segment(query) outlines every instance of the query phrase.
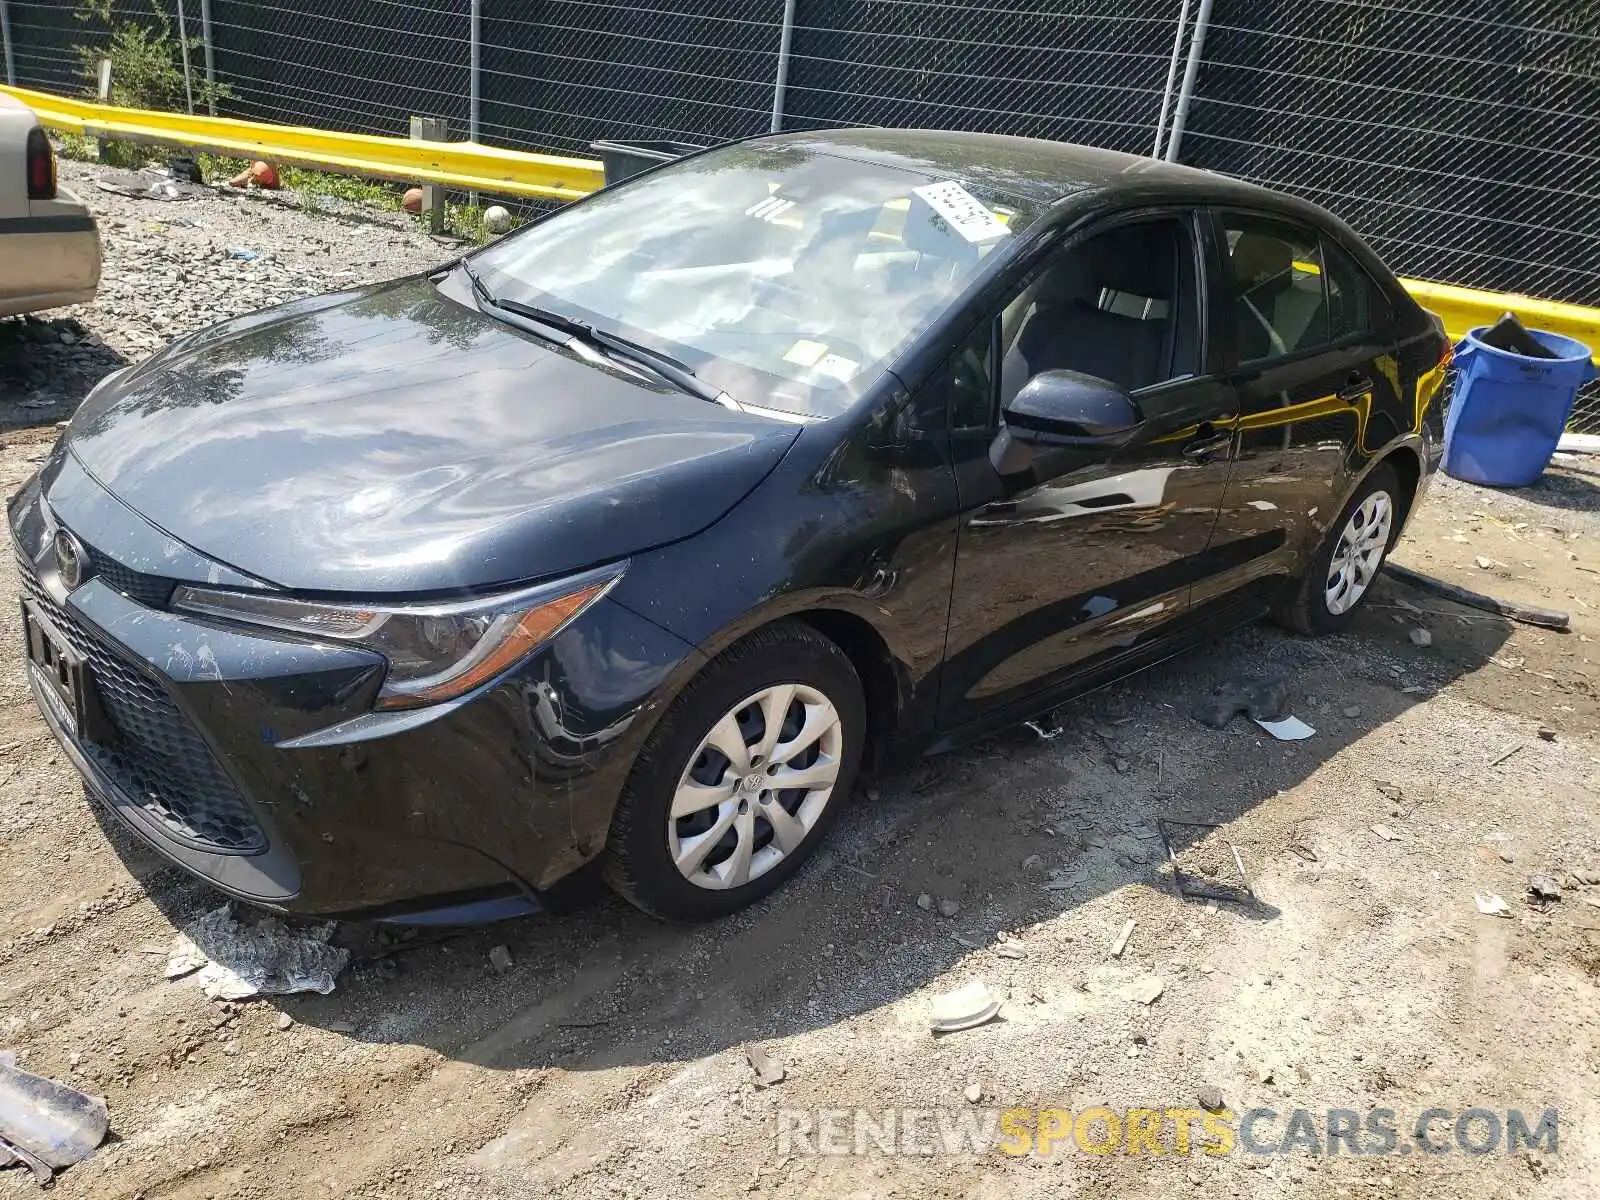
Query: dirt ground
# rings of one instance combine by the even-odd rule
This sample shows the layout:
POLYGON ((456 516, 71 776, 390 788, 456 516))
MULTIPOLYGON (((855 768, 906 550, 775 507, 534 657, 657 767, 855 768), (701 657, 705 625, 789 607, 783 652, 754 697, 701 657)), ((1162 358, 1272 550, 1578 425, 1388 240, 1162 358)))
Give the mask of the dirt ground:
MULTIPOLYGON (((216 905, 216 896, 99 823, 26 693, 15 622, 0 622, 0 1044, 32 1069, 106 1096, 114 1137, 53 1185, 61 1197, 899 1197, 1592 1197, 1600 1184, 1600 887, 1596 792, 1600 784, 1595 658, 1600 630, 1600 459, 1565 458, 1534 488, 1499 494, 1439 479, 1397 559, 1467 587, 1572 612, 1570 634, 1516 625, 1384 580, 1350 633, 1314 642, 1258 626, 1058 710, 1045 738, 1027 728, 864 787, 814 864, 776 896, 731 920, 699 927, 662 926, 608 897, 563 916, 419 937, 348 925, 338 935, 357 955, 333 994, 224 1005, 163 974, 174 926, 216 905), (1063 1143, 1049 1155, 901 1140, 902 1153, 824 1154, 779 1132, 838 1108, 979 1121, 1011 1109, 1190 1108, 1212 1087, 1232 1113, 1272 1108, 1256 1140, 1284 1142, 1294 1110, 1393 1110, 1401 1144, 1387 1157, 1344 1153, 1092 1154, 1063 1143), (1188 715, 1222 681, 1282 673, 1312 738, 1279 744, 1242 718, 1218 732, 1188 715), (1557 1111, 1558 1146, 1470 1155, 1451 1143, 1456 1112, 1557 1111), (1237 885, 1242 864, 1254 902, 1186 902, 1173 894, 1151 824, 1163 816, 1220 824, 1180 840, 1185 864, 1237 885), (1006 998, 999 1021, 936 1038, 927 1027, 932 998, 976 978, 1006 998), (1416 1116, 1435 1107, 1445 1154, 1406 1153, 1416 1116), (761 1087, 745 1055, 756 1046, 784 1068, 783 1081, 761 1087), (1534 874, 1553 876, 1562 896, 1541 911, 1524 897, 1534 874), (1162 985, 1149 1005, 1116 992, 1148 975, 1162 985), (1510 916, 1480 915, 1474 895, 1503 896, 1510 916), (1128 920, 1136 922, 1119 958, 1112 945, 1128 920)), ((0 434, 0 490, 9 495, 38 465, 56 433, 48 426, 0 434)), ((0 1196, 30 1194, 34 1184, 18 1170, 0 1172, 0 1196)))

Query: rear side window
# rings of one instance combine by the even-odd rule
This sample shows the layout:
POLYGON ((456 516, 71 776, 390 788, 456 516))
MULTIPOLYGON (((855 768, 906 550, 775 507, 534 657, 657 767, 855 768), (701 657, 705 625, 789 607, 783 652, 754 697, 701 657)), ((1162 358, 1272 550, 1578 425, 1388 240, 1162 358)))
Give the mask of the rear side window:
POLYGON ((1320 241, 1316 234, 1287 223, 1232 215, 1223 218, 1232 277, 1231 310, 1239 362, 1254 363, 1292 355, 1330 342, 1330 306, 1320 241))
POLYGON ((1324 239, 1321 244, 1327 284, 1330 337, 1334 342, 1344 337, 1369 331, 1373 326, 1375 301, 1381 305, 1383 298, 1374 296, 1375 286, 1361 268, 1336 245, 1324 239))

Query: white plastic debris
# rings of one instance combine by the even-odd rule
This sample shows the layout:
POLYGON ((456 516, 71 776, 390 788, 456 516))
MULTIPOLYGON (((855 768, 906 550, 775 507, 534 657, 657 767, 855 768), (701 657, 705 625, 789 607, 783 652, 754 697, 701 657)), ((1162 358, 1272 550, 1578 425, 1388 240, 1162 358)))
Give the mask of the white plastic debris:
POLYGON ((349 950, 328 944, 337 924, 332 922, 301 928, 290 928, 276 918, 264 917, 251 926, 235 920, 227 904, 194 920, 173 938, 165 976, 171 980, 192 974, 206 995, 214 999, 241 1000, 261 995, 275 995, 309 991, 327 994, 334 990, 336 977, 349 962, 349 950))
POLYGON ((1511 914, 1509 907, 1503 898, 1494 892, 1487 894, 1475 894, 1476 907, 1481 914, 1509 918, 1511 914))
POLYGON ((962 987, 934 998, 930 1013, 930 1026, 936 1032, 953 1032, 972 1028, 986 1023, 998 1015, 1002 1002, 980 978, 970 982, 962 987))
POLYGON ((1289 716, 1277 721, 1256 720, 1257 724, 1276 739, 1282 741, 1295 741, 1307 739, 1317 731, 1299 718, 1293 716, 1289 716))

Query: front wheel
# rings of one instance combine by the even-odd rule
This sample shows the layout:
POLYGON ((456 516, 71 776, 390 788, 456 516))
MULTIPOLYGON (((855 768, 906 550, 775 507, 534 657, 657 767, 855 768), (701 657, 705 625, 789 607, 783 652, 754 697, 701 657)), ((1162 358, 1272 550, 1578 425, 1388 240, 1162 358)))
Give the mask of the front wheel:
POLYGON ((1397 535, 1399 526, 1399 479, 1392 467, 1381 464, 1368 475, 1329 531, 1306 572, 1290 594, 1273 610, 1276 620, 1306 635, 1331 633, 1344 628, 1370 590, 1397 535))
POLYGON ((853 785, 865 738, 865 706, 860 679, 840 647, 804 623, 785 621, 756 632, 715 659, 674 703, 641 752, 620 799, 611 834, 606 873, 614 889, 646 912, 673 919, 704 919, 730 913, 773 891, 808 859, 826 834, 853 785))

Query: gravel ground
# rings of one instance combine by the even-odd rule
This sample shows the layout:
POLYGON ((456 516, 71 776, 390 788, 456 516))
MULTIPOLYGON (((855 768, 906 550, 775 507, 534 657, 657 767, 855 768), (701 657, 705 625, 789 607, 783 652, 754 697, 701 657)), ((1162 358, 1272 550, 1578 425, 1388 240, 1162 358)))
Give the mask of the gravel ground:
MULTIPOLYGON (((357 953, 334 995, 223 1005, 162 974, 173 925, 214 905, 213 895, 99 825, 27 696, 12 627, 0 638, 0 1040, 31 1068, 106 1094, 117 1139, 56 1183, 63 1197, 779 1196, 800 1197, 1592 1197, 1600 1180, 1600 889, 1581 882, 1600 869, 1600 728, 1593 663, 1600 562, 1600 461, 1561 460, 1537 487, 1499 494, 1440 479, 1398 552, 1402 561, 1468 587, 1573 612, 1569 635, 1518 626, 1384 581, 1349 633, 1313 642, 1258 626, 1058 710, 1049 739, 1025 729, 878 781, 858 795, 815 864, 768 902, 715 926, 664 927, 607 898, 566 916, 418 939, 347 925, 338 936, 357 953), (1425 1108, 1559 1111, 1559 1148, 1471 1155, 1229 1154, 943 1153, 812 1155, 777 1130, 832 1106, 931 1110, 926 1120, 993 1117, 1005 1108, 1194 1108, 1202 1095, 1231 1109, 1272 1108, 1257 1137, 1280 1142, 1293 1109, 1394 1109, 1403 1139, 1425 1108), (1216 732, 1187 714, 1222 681, 1268 670, 1286 675, 1309 741, 1279 744, 1241 721, 1216 732), (1238 883, 1234 846, 1257 898, 1252 904, 1184 902, 1173 894, 1149 825, 1163 815, 1219 824, 1180 843, 1186 866, 1238 883), (936 1039, 926 1025, 933 996, 976 978, 1004 996, 1000 1021, 936 1039), (1534 873, 1554 876, 1562 899, 1539 910, 1523 898, 1534 873), (745 1054, 764 1047, 786 1078, 762 1087, 745 1054), (1162 985, 1149 1005, 1115 993, 1148 976, 1162 985), (1503 895, 1509 918, 1479 915, 1474 893, 1503 895)), ((183 208, 200 228, 163 228, 148 207, 96 193, 111 256, 103 297, 55 328, 47 377, 8 391, 6 412, 37 426, 0 435, 0 483, 8 493, 42 460, 63 411, 98 370, 227 311, 428 263, 449 253, 398 225, 337 223, 253 201, 215 201, 183 208), (271 254, 247 266, 224 256, 239 243, 271 254)), ((0 371, 27 380, 37 337, 0 326, 0 371)), ((32 1187, 9 1171, 0 1194, 32 1187)))

